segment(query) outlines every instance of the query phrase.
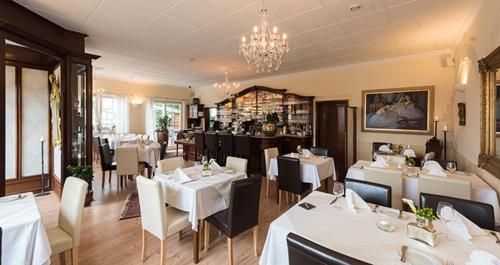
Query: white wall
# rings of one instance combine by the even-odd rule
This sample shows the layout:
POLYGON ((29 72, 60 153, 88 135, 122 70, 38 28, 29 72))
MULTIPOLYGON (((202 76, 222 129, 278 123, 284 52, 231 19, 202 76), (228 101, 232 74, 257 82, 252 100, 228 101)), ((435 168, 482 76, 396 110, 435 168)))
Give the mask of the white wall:
POLYGON ((15 71, 15 67, 9 66, 5 66, 6 76, 6 119, 5 124, 6 132, 6 136, 5 149, 6 154, 5 175, 6 179, 16 179, 16 156, 17 158, 16 147, 17 134, 16 123, 17 119, 16 118, 17 112, 16 105, 16 96, 15 71))
MULTIPOLYGON (((339 99, 348 99, 351 106, 361 107, 361 90, 423 86, 435 86, 435 102, 434 111, 441 119, 439 125, 440 137, 442 137, 441 129, 445 124, 451 127, 453 121, 452 90, 454 79, 454 73, 453 68, 443 68, 438 57, 447 51, 432 53, 354 65, 346 67, 333 68, 320 70, 272 77, 242 82, 241 87, 245 88, 254 85, 260 85, 275 88, 284 88, 291 92, 308 96, 315 96, 316 101, 339 99)), ((371 150, 372 142, 381 141, 389 141, 393 143, 411 144, 417 148, 417 152, 423 153, 425 142, 432 136, 377 133, 362 133, 358 114, 358 150, 357 155, 358 159, 371 159, 371 150)), ((203 104, 211 106, 225 97, 224 93, 211 87, 195 89, 195 97, 199 96, 203 104)), ((362 112, 360 108, 358 113, 362 112)))

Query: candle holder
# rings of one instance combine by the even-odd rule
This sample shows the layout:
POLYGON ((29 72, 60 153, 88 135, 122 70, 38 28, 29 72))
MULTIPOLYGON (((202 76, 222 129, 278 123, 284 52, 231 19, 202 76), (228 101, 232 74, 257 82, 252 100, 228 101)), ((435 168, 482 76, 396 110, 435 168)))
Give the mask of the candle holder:
POLYGON ((447 160, 447 132, 448 132, 447 130, 443 130, 444 136, 444 160, 447 160))
POLYGON ((41 147, 41 192, 36 195, 38 197, 49 195, 50 193, 45 191, 45 187, 44 182, 45 184, 44 177, 44 139, 42 138, 40 139, 41 147))

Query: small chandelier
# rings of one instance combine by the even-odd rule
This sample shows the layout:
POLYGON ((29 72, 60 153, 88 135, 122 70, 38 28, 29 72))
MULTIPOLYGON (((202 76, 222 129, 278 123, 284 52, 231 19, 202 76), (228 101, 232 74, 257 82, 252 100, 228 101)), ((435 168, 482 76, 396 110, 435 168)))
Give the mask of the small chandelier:
POLYGON ((281 64, 281 59, 283 54, 289 52, 289 47, 286 32, 279 36, 278 29, 275 25, 271 31, 269 24, 267 21, 268 16, 268 10, 263 6, 258 13, 261 18, 259 26, 254 26, 253 31, 248 40, 245 36, 241 38, 241 42, 239 45, 239 54, 243 54, 248 64, 249 71, 262 72, 266 72, 270 73, 273 68, 276 72, 281 64))
POLYGON ((224 82, 220 83, 216 83, 215 82, 214 87, 218 89, 223 89, 225 94, 228 95, 232 94, 231 93, 231 91, 236 90, 240 87, 240 83, 235 82, 231 83, 228 80, 228 73, 227 71, 223 71, 225 72, 225 78, 224 82))

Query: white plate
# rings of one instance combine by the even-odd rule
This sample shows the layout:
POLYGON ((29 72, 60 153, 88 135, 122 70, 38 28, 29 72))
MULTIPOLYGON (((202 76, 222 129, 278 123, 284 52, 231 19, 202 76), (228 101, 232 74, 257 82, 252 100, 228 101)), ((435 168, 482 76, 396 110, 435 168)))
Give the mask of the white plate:
POLYGON ((402 220, 404 220, 408 219, 408 214, 403 211, 402 214, 401 218, 399 218, 399 211, 394 209, 384 209, 380 207, 380 208, 377 209, 377 213, 381 213, 380 214, 385 216, 402 220))
MULTIPOLYGON (((432 255, 416 249, 412 249, 408 248, 406 252, 406 262, 401 264, 410 265, 442 265, 441 261, 434 256, 432 255)), ((401 256, 401 250, 398 251, 399 256, 401 256)))

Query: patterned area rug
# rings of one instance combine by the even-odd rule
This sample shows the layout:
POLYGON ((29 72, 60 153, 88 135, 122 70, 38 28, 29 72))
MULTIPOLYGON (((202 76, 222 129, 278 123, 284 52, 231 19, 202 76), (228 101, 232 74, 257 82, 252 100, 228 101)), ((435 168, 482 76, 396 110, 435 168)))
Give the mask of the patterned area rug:
POLYGON ((135 191, 128 195, 125 201, 122 212, 120 218, 120 220, 122 220, 139 217, 141 216, 140 212, 140 208, 138 195, 139 194, 135 191))

